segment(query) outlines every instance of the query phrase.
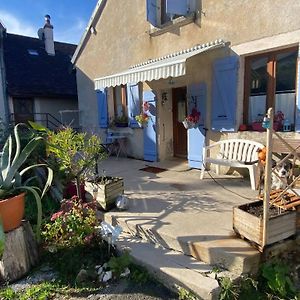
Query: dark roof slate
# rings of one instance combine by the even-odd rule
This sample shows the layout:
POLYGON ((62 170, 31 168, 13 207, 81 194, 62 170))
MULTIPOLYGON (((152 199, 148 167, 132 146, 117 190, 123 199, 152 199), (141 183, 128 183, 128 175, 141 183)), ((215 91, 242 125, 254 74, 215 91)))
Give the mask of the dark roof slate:
POLYGON ((6 74, 8 94, 12 96, 26 96, 30 97, 34 96, 51 97, 77 97, 77 91, 75 70, 72 69, 71 58, 76 48, 76 45, 58 42, 55 42, 55 56, 51 56, 47 54, 44 48, 44 42, 35 38, 12 34, 7 34, 4 40, 4 55, 6 74), (28 50, 38 51, 38 55, 33 55, 29 54, 28 50))

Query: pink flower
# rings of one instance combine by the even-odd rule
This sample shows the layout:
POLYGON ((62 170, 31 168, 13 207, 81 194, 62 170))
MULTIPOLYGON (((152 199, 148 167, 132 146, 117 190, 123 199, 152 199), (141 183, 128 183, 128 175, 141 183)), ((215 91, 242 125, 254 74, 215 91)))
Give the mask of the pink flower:
POLYGON ((59 211, 55 213, 51 216, 51 221, 54 221, 58 218, 62 216, 64 212, 63 211, 59 211))

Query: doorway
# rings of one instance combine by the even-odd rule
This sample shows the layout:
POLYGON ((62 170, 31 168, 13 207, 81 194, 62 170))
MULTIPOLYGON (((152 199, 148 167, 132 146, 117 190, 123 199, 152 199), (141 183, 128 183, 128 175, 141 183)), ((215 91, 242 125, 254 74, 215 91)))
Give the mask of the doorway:
POLYGON ((187 158, 187 131, 184 127, 182 123, 187 115, 187 97, 186 99, 187 91, 187 87, 181 87, 179 88, 174 88, 172 91, 173 118, 173 142, 174 156, 176 157, 187 158))
POLYGON ((29 121, 34 121, 34 103, 33 99, 29 98, 14 98, 13 101, 14 116, 14 120, 15 124, 20 123, 26 123, 29 121))

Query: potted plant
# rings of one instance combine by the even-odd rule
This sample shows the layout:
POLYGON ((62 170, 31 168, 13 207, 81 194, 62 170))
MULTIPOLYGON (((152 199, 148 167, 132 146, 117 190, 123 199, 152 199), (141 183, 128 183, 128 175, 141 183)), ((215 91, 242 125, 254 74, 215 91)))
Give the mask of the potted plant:
POLYGON ((64 128, 58 132, 48 131, 48 144, 49 160, 58 165, 59 170, 63 172, 65 184, 67 187, 66 192, 70 192, 65 197, 73 197, 75 190, 78 198, 84 198, 84 180, 90 176, 90 171, 94 172, 98 159, 102 159, 106 157, 106 153, 101 145, 101 142, 99 137, 95 135, 88 136, 87 133, 79 133, 71 128, 64 128))
POLYGON ((183 122, 182 122, 185 128, 188 129, 195 128, 197 127, 200 120, 200 112, 198 112, 196 108, 193 108, 191 113, 187 116, 183 122))
POLYGON ((40 164, 26 165, 28 158, 35 149, 43 142, 43 138, 39 136, 33 136, 22 148, 19 134, 20 126, 27 126, 23 124, 19 124, 14 127, 13 134, 10 135, 6 141, 4 146, 0 161, 0 216, 3 226, 5 232, 10 231, 20 226, 22 220, 24 215, 24 205, 25 193, 28 192, 32 193, 36 201, 37 207, 37 227, 36 231, 38 241, 40 236, 40 229, 42 218, 42 207, 41 200, 51 184, 53 177, 53 171, 45 164, 40 164), (34 177, 24 178, 33 168, 45 167, 48 169, 46 182, 41 193, 39 188, 33 184, 34 177))
POLYGON ((149 120, 149 116, 145 113, 143 112, 139 114, 140 115, 135 116, 135 119, 138 123, 140 127, 146 126, 149 120))
POLYGON ((123 115, 121 116, 119 116, 115 118, 114 123, 116 127, 128 127, 128 120, 127 116, 123 115))
POLYGON ((86 186, 88 191, 92 192, 94 198, 104 210, 108 210, 109 208, 113 207, 118 196, 124 194, 124 183, 123 178, 119 177, 106 176, 104 174, 101 176, 97 176, 92 180, 86 182, 86 186))

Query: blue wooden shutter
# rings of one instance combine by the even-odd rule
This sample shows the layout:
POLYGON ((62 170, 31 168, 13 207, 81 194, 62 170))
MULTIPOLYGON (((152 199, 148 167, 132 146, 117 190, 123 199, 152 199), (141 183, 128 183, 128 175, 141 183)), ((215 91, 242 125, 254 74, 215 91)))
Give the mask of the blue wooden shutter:
POLYGON ((99 124, 100 129, 101 128, 107 128, 108 126, 108 112, 107 97, 107 93, 106 89, 100 89, 102 90, 97 90, 98 112, 99 124))
POLYGON ((300 132, 300 54, 299 52, 299 56, 297 60, 297 76, 296 87, 296 91, 297 95, 296 96, 296 115, 295 126, 295 130, 296 132, 300 132))
POLYGON ((185 16, 187 14, 188 10, 188 0, 166 0, 166 10, 167 14, 174 15, 181 15, 185 16))
POLYGON ((147 0, 147 21, 153 25, 155 27, 159 26, 158 25, 158 18, 157 20, 158 13, 157 0, 147 0))
POLYGON ((191 168, 195 168, 202 169, 203 167, 203 148, 205 145, 205 133, 204 126, 205 128, 206 110, 206 99, 207 91, 205 83, 195 84, 188 86, 188 92, 187 90, 188 98, 188 110, 190 114, 194 106, 201 114, 199 125, 197 128, 188 129, 188 163, 191 168))
POLYGON ((144 139, 144 160, 151 161, 157 161, 158 157, 157 152, 157 144, 156 123, 156 97, 153 91, 147 91, 143 92, 143 103, 148 102, 150 108, 149 111, 144 112, 149 116, 149 120, 146 126, 145 125, 143 131, 144 139))
POLYGON ((135 119, 135 115, 136 116, 140 114, 140 104, 139 85, 137 84, 128 84, 127 87, 127 95, 128 107, 128 111, 129 127, 136 128, 140 127, 135 119))
POLYGON ((238 56, 232 56, 224 58, 215 61, 213 68, 212 102, 212 106, 211 111, 212 115, 211 124, 212 130, 217 131, 235 131, 236 123, 237 97, 237 90, 238 68, 238 56))

